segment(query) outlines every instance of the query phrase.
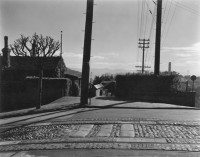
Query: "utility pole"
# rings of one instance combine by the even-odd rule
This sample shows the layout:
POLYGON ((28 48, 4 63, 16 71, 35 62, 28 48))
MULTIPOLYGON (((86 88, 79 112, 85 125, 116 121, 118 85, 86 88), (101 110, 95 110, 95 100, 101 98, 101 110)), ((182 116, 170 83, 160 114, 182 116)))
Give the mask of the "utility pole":
POLYGON ((156 30, 156 38, 155 53, 155 60, 154 69, 154 73, 155 75, 159 75, 160 71, 160 47, 161 43, 160 45, 161 41, 161 25, 162 9, 162 0, 157 0, 157 15, 156 30))
POLYGON ((84 46, 83 55, 82 72, 81 89, 81 106, 86 106, 84 105, 88 104, 89 86, 89 81, 90 67, 90 63, 91 45, 92 32, 93 14, 93 9, 94 1, 92 0, 87 0, 87 5, 86 18, 85 29, 84 46))
POLYGON ((140 49, 141 47, 143 51, 142 64, 142 75, 144 73, 144 69, 145 67, 144 62, 145 48, 149 48, 149 46, 148 45, 150 40, 148 39, 139 39, 139 43, 137 44, 141 44, 139 46, 140 49), (142 42, 141 43, 141 41, 142 41, 142 42), (147 45, 147 46, 146 47, 146 45, 147 45))
POLYGON ((62 32, 64 31, 61 31, 61 43, 60 52, 60 56, 62 56, 62 32))

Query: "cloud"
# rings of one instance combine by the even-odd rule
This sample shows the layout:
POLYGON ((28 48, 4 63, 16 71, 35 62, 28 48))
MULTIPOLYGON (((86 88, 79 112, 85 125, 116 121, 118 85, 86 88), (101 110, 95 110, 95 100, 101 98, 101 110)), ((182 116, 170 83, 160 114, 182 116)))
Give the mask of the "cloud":
POLYGON ((82 58, 83 56, 83 54, 79 53, 68 52, 64 52, 63 55, 64 57, 77 58, 82 58))
POLYGON ((100 59, 101 60, 106 58, 102 56, 101 56, 91 56, 91 59, 100 59))
POLYGON ((113 52, 108 52, 110 53, 104 52, 100 53, 96 53, 101 56, 110 57, 110 56, 113 57, 118 57, 119 55, 119 53, 113 52))
POLYGON ((192 55, 193 54, 183 53, 175 53, 177 54, 173 54, 179 57, 191 57, 192 55))
POLYGON ((133 69, 134 65, 133 63, 129 63, 115 62, 92 62, 91 67, 98 68, 104 68, 117 69, 121 68, 128 69, 133 69))
MULTIPOLYGON (((81 53, 65 52, 63 53, 63 57, 67 58, 65 57, 70 58, 81 58, 82 59, 83 58, 83 54, 81 53)), ((96 60, 100 59, 99 60, 105 59, 105 57, 98 55, 91 55, 91 60, 95 59, 96 60)))
POLYGON ((173 52, 185 52, 183 53, 188 52, 189 53, 194 52, 198 52, 196 53, 200 54, 200 42, 196 43, 189 47, 163 47, 162 50, 165 51, 170 52, 168 51, 173 52))

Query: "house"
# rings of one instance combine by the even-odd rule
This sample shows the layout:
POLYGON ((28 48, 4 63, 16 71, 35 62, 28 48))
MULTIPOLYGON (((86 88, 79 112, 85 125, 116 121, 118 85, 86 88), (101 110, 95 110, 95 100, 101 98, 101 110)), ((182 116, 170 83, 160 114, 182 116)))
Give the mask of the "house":
POLYGON ((77 80, 80 82, 81 77, 81 73, 77 71, 72 70, 66 67, 63 59, 61 56, 45 57, 46 58, 42 57, 35 58, 28 56, 12 56, 11 57, 9 53, 3 53, 3 56, 0 56, 0 61, 2 64, 2 80, 11 81, 20 81, 24 80, 27 76, 39 76, 39 60, 43 59, 42 60, 43 66, 43 77, 58 78, 68 78, 72 80, 72 81, 77 80))
POLYGON ((99 97, 97 96, 103 96, 103 89, 105 87, 101 84, 97 84, 92 87, 93 91, 92 89, 93 93, 95 93, 95 96, 99 97))
POLYGON ((100 84, 92 85, 90 89, 91 95, 92 97, 97 96, 97 97, 100 96, 113 96, 115 91, 115 86, 116 82, 114 81, 102 81, 100 84))
POLYGON ((8 37, 4 37, 5 44, 2 50, 4 56, 0 56, 0 94, 0 106, 1 104, 0 112, 18 109, 33 107, 41 101, 42 105, 49 103, 61 97, 70 95, 72 93, 73 95, 75 90, 78 94, 79 87, 75 86, 74 88, 73 84, 76 80, 80 81, 81 77, 81 73, 77 71, 72 70, 66 67, 63 59, 61 56, 45 57, 16 56, 10 56, 10 51, 8 47, 8 37), (41 67, 43 71, 42 92, 42 99, 43 100, 39 100, 39 85, 39 74, 41 71, 41 67))

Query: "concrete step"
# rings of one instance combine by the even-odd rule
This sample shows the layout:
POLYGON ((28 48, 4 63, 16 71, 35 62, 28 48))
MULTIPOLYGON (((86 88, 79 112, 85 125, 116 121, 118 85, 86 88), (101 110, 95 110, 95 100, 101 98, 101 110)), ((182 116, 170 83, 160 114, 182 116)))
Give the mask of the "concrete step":
POLYGON ((105 124, 107 125, 102 125, 99 132, 98 131, 97 136, 102 137, 109 137, 112 131, 113 125, 111 124, 105 124))
POLYGON ((73 134, 72 137, 83 137, 87 136, 93 127, 95 125, 91 124, 87 124, 89 125, 81 125, 78 131, 73 134))

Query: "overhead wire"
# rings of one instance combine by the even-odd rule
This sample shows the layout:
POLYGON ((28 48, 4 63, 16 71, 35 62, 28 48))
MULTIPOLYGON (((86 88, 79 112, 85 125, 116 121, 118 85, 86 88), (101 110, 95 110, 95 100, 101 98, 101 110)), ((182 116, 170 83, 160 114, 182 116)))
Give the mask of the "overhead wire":
MULTIPOLYGON (((146 17, 145 32, 144 39, 149 39, 148 36, 149 35, 146 35, 146 27, 150 25, 151 25, 150 21, 148 20, 151 13, 152 19, 152 23, 154 19, 155 9, 153 14, 149 4, 150 1, 147 1, 145 0, 146 8, 145 13, 146 11, 146 17)), ((146 66, 150 66, 148 64, 149 49, 150 48, 146 49, 144 58, 144 62, 146 66)), ((149 30, 147 33, 149 33, 153 30, 149 30)), ((150 40, 149 43, 150 45, 150 40)))
MULTIPOLYGON (((171 8, 172 4, 172 0, 170 1, 170 5, 167 13, 166 20, 164 21, 166 21, 164 26, 163 27, 161 36, 163 37, 164 35, 165 29, 167 25, 166 23, 168 20, 169 15, 171 8)), ((161 38, 161 40, 162 40, 162 39, 161 38)))
MULTIPOLYGON (((148 16, 148 10, 147 12, 148 8, 146 7, 145 6, 145 10, 146 14, 145 19, 144 32, 144 40, 146 36, 146 29, 148 16), (146 10, 146 8, 147 8, 147 9, 146 10)), ((144 3, 146 3, 146 0, 144 0, 144 3)), ((144 5, 146 6, 148 5, 144 5)))
POLYGON ((152 34, 154 31, 154 27, 153 29, 155 22, 156 10, 156 6, 154 2, 154 7, 153 11, 152 18, 150 26, 149 34, 148 39, 150 39, 150 42, 149 47, 150 47, 147 51, 147 65, 151 67, 150 58, 153 47, 154 40, 152 40, 152 34))
POLYGON ((173 19, 177 8, 177 6, 175 6, 171 19, 169 25, 167 29, 166 34, 161 44, 161 47, 164 45, 166 38, 168 35, 169 30, 172 24, 173 19))
MULTIPOLYGON (((144 35, 144 39, 148 39, 146 37, 146 30, 148 23, 149 19, 148 21, 148 15, 149 15, 151 11, 148 5, 148 3, 146 0, 144 1, 146 5, 145 4, 146 8, 145 6, 146 10, 145 8, 146 15, 145 24, 144 28, 145 26, 144 35)), ((147 48, 144 54, 144 66, 145 66, 147 58, 148 50, 147 48)), ((149 44, 145 45, 146 46, 149 44)))
MULTIPOLYGON (((138 1, 138 15, 137 13, 138 18, 136 19, 138 19, 137 32, 137 37, 136 41, 138 41, 139 37, 140 27, 140 1, 138 1)), ((139 53, 139 49, 137 46, 137 60, 136 65, 138 65, 139 53)))
MULTIPOLYGON (((141 3, 140 16, 139 29, 140 33, 139 34, 139 38, 138 39, 143 36, 144 32, 144 11, 145 7, 144 9, 145 5, 144 7, 145 3, 144 5, 144 0, 140 1, 141 3)), ((139 47, 138 48, 137 63, 138 66, 139 64, 139 60, 141 59, 141 55, 139 47)))
POLYGON ((174 1, 173 4, 180 8, 181 8, 195 15, 200 16, 200 12, 187 6, 185 6, 185 5, 178 2, 175 3, 174 1))

